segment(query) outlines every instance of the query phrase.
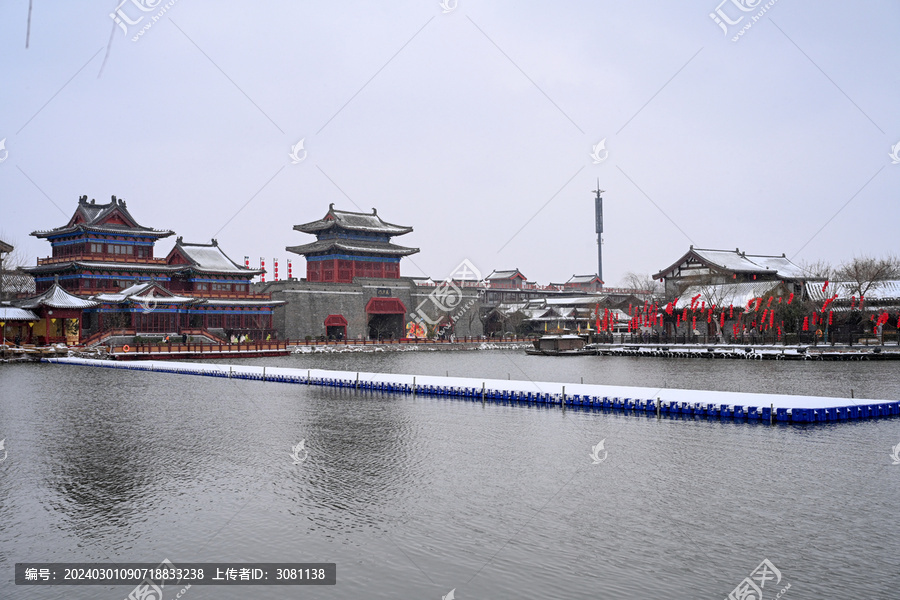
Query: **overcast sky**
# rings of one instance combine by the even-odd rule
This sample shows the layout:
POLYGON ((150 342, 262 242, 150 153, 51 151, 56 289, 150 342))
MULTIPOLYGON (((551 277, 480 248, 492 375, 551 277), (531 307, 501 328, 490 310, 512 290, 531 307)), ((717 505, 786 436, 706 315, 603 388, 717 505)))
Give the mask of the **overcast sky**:
MULTIPOLYGON (((443 278, 465 257, 483 271, 519 267, 530 280, 546 283, 597 270, 592 196, 598 179, 605 192, 604 280, 615 285, 627 271, 653 273, 678 259, 691 245, 835 262, 859 253, 880 255, 898 249, 900 168, 888 155, 900 140, 899 3, 893 0, 855 3, 738 0, 671 2, 485 2, 472 0, 364 2, 166 2, 129 0, 119 7, 121 27, 111 19, 116 2, 34 2, 26 50, 27 0, 0 3, 0 107, 2 236, 22 248, 29 261, 49 254, 49 245, 27 234, 65 224, 83 193, 104 203, 116 194, 143 225, 173 230, 190 242, 217 240, 234 260, 280 257, 285 276, 286 246, 312 241, 291 226, 322 217, 332 201, 340 209, 377 211, 386 220, 415 228, 395 242, 422 249, 402 262, 402 275, 443 278), (294 165, 290 151, 302 138, 303 146, 294 165)), ((175 236, 158 243, 156 256, 165 256, 175 236)), ((303 258, 294 257, 294 273, 306 275, 303 258)))

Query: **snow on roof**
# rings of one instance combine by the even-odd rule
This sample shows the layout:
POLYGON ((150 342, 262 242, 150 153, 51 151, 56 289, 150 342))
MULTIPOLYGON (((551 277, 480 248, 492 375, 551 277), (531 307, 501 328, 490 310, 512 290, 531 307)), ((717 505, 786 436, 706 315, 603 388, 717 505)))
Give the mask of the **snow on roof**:
POLYGON ((7 306, 0 306, 0 321, 36 321, 40 319, 32 312, 23 308, 7 306))
POLYGON ((175 248, 191 262, 194 269, 202 271, 221 273, 223 272, 247 274, 261 271, 246 268, 235 263, 220 249, 216 240, 212 240, 212 244, 201 244, 185 243, 180 236, 177 240, 175 248))
POLYGON ((704 262, 725 271, 733 272, 752 273, 766 272, 773 273, 785 278, 796 279, 804 279, 811 276, 799 266, 792 262, 784 255, 779 256, 763 255, 752 255, 741 252, 737 249, 733 250, 699 249, 692 246, 687 254, 674 264, 654 275, 653 279, 657 279, 672 271, 693 255, 704 262))
POLYGON ((130 231, 145 234, 151 234, 155 237, 166 237, 174 233, 168 230, 158 230, 140 225, 134 218, 127 209, 125 200, 112 195, 110 203, 104 204, 97 204, 94 200, 88 201, 86 195, 79 198, 79 203, 75 212, 66 225, 49 230, 36 231, 31 234, 40 237, 82 229, 87 228, 95 230, 114 232, 130 231), (122 219, 134 225, 116 223, 105 223, 101 221, 117 211, 122 219), (80 214, 81 222, 73 223, 80 214))
POLYGON ((517 268, 512 270, 495 270, 485 278, 488 280, 497 279, 511 279, 515 277, 519 277, 523 279, 527 279, 517 268))
POLYGON ((419 248, 414 248, 402 246, 388 242, 372 240, 352 240, 339 238, 320 240, 304 245, 287 247, 285 250, 299 254, 322 252, 336 249, 348 252, 363 252, 401 256, 405 256, 419 252, 419 248))
MULTIPOLYGON (((807 282, 806 291, 810 299, 816 302, 823 302, 827 298, 832 298, 836 292, 838 296, 837 301, 848 301, 853 296, 857 296, 857 284, 853 282, 830 282, 824 292, 822 291, 823 281, 807 282)), ((866 301, 900 300, 900 280, 885 280, 878 283, 867 291, 864 297, 866 301)))
MULTIPOLYGON (((576 284, 591 283, 599 280, 598 274, 591 274, 589 275, 574 275, 565 283, 576 284)), ((599 282, 602 283, 602 281, 599 282)))
POLYGON ((19 303, 22 308, 30 309, 44 306, 61 309, 70 308, 81 309, 95 307, 99 304, 93 301, 77 297, 67 292, 55 282, 47 291, 37 296, 19 303))
POLYGON ((751 299, 762 297, 769 293, 776 288, 781 286, 781 282, 765 281, 752 281, 732 284, 689 286, 681 294, 674 308, 679 309, 691 306, 691 299, 700 294, 695 303, 705 302, 707 306, 714 304, 718 306, 732 305, 736 307, 745 307, 751 299))
POLYGON ((135 284, 116 293, 104 293, 93 296, 94 299, 103 302, 124 302, 128 301, 145 305, 159 303, 168 303, 177 304, 188 303, 198 301, 192 297, 174 295, 170 292, 155 282, 146 282, 144 283, 135 284))
POLYGON ((339 210, 334 208, 334 204, 331 204, 328 212, 324 218, 304 224, 294 226, 295 230, 307 233, 316 233, 334 228, 342 228, 350 230, 361 231, 391 235, 402 235, 410 232, 414 229, 410 227, 397 225, 383 221, 377 214, 376 208, 371 214, 339 210))

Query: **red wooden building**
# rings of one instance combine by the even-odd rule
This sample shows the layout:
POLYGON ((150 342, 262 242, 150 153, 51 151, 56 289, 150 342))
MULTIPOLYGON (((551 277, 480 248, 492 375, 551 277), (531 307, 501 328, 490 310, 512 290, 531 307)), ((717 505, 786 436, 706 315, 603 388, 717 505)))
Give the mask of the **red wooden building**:
POLYGON ((337 210, 332 203, 327 213, 322 219, 294 226, 294 230, 316 235, 317 241, 305 245, 286 247, 288 251, 305 256, 307 266, 307 282, 320 282, 351 283, 355 277, 398 279, 400 275, 400 258, 416 253, 420 250, 391 243, 392 236, 408 234, 414 228, 387 223, 380 218, 374 208, 371 214, 337 210))
MULTIPOLYGON (((208 244, 185 243, 180 236, 166 258, 155 258, 154 249, 157 240, 173 235, 172 231, 154 229, 140 225, 127 209, 125 201, 113 196, 109 204, 98 204, 82 195, 75 212, 66 225, 50 230, 32 232, 34 236, 51 241, 52 256, 38 260, 37 265, 26 269, 35 279, 39 298, 52 290, 54 298, 62 293, 91 304, 74 308, 75 301, 67 300, 79 314, 67 315, 69 329, 73 330, 72 320, 77 319, 78 341, 97 341, 109 332, 172 334, 209 332, 218 336, 245 335, 257 340, 276 335, 272 321, 273 309, 284 302, 271 300, 270 294, 251 294, 250 284, 253 277, 265 271, 237 265, 220 249, 215 239, 208 244)), ((45 341, 57 337, 48 332, 45 341)))

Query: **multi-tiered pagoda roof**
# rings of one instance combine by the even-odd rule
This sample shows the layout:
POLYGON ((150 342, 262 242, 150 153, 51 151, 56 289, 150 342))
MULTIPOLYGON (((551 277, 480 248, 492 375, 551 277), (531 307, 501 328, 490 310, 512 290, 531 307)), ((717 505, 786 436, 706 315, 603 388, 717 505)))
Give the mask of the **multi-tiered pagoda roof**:
POLYGON ((307 263, 307 280, 311 282, 351 282, 354 277, 399 278, 399 262, 401 257, 417 253, 420 249, 397 245, 391 242, 391 237, 408 233, 414 228, 386 222, 379 217, 375 208, 371 214, 337 210, 332 203, 327 213, 322 219, 294 226, 297 231, 316 235, 317 241, 308 244, 286 247, 288 251, 305 256, 307 263))

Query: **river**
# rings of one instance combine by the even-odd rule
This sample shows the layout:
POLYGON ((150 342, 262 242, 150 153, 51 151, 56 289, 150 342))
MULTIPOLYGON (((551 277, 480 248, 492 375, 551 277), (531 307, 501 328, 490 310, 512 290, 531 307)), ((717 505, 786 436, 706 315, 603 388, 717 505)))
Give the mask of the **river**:
MULTIPOLYGON (((126 599, 131 586, 14 586, 15 562, 332 562, 338 566, 336 587, 193 586, 180 597, 189 600, 208 598, 441 598, 454 589, 455 598, 725 598, 767 558, 780 578, 766 581, 762 597, 803 598, 893 598, 898 592, 900 465, 893 465, 889 453, 900 441, 900 418, 810 426, 675 419, 371 393, 282 384, 47 364, 0 364, 0 435, 8 455, 0 464, 0 598, 126 599), (303 439, 309 458, 296 465, 290 449, 303 439)), ((528 357, 518 350, 306 354, 241 361, 246 364, 456 376, 842 396, 885 399, 900 398, 900 382, 894 362, 844 363, 602 357, 528 357)), ((163 600, 172 600, 183 588, 167 586, 163 600)))

